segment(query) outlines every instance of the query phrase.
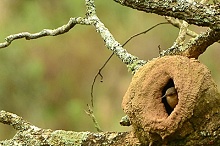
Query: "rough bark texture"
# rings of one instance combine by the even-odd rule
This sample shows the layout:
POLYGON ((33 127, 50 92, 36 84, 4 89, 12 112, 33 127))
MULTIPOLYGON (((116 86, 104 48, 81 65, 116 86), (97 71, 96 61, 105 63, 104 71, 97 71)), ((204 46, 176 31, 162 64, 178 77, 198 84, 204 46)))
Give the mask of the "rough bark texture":
POLYGON ((215 29, 219 31, 220 27, 220 5, 213 5, 203 4, 193 1, 195 2, 191 2, 184 0, 176 0, 178 1, 170 0, 164 0, 166 1, 158 0, 113 0, 116 2, 128 7, 149 13, 153 13, 164 16, 169 16, 177 18, 183 20, 187 21, 190 24, 194 24, 198 26, 207 26, 211 28, 215 29))
POLYGON ((211 77, 210 71, 202 64, 197 60, 181 56, 169 56, 155 59, 149 62, 144 66, 135 74, 129 87, 123 99, 122 106, 125 112, 130 118, 135 134, 139 139, 141 143, 157 145, 165 144, 170 145, 190 145, 203 144, 201 145, 213 144, 217 145, 220 144, 220 117, 219 112, 220 96, 217 91, 216 86, 211 77), (166 89, 171 86, 175 86, 178 93, 179 102, 169 116, 166 110, 164 103, 162 103, 161 97, 164 93, 166 89))

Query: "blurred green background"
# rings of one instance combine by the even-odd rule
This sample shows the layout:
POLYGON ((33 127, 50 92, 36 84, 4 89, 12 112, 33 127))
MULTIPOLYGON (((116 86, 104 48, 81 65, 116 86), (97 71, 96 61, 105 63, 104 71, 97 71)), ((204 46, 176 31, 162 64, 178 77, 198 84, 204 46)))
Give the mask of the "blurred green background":
MULTIPOLYGON (((4 110, 15 113, 37 126, 42 128, 59 129, 78 131, 95 131, 92 120, 84 112, 87 108, 86 104, 90 104, 90 92, 93 79, 95 75, 111 53, 104 45, 103 41, 92 26, 82 26, 78 25, 66 34, 54 37, 46 37, 35 40, 27 41, 23 39, 14 41, 9 47, 0 50, 0 110, 4 110)), ((61 1, 47 0, 0 0, 0 42, 4 42, 4 38, 8 35, 27 31, 33 33, 40 31, 45 28, 53 29, 67 23, 70 17, 84 16, 85 11, 84 0, 65 0, 61 1)), ((113 57, 102 73, 104 77, 104 82, 100 83, 100 77, 96 82, 94 90, 94 111, 101 128, 105 131, 127 131, 131 129, 119 126, 119 121, 124 114, 121 108, 121 102, 132 77, 131 73, 128 73, 126 67, 117 57, 113 57)), ((165 21, 164 17, 153 14, 148 14, 122 6, 112 1, 96 0, 97 14, 103 22, 109 29, 117 40, 121 43, 125 42, 131 35, 143 31, 156 24, 165 21)), ((152 30, 145 35, 140 36, 127 44, 125 48, 130 52, 144 60, 148 60, 158 56, 158 46, 165 49, 171 46, 178 34, 178 30, 170 25, 163 25, 152 30)), ((211 71, 215 82, 220 85, 220 74, 219 60, 220 52, 218 48, 220 44, 213 44, 199 59, 202 63, 206 64, 211 71)), ((11 138, 15 132, 10 126, 0 124, 0 140, 11 138)), ((193 26, 189 27, 197 32, 201 32, 205 29, 193 26)))

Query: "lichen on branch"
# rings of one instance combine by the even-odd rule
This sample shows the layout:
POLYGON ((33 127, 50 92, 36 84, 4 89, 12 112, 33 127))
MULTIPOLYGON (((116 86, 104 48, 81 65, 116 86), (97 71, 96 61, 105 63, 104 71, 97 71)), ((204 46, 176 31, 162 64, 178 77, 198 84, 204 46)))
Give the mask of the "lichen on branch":
POLYGON ((114 1, 123 5, 129 7, 142 11, 149 13, 154 13, 163 16, 168 16, 184 20, 190 24, 194 24, 198 26, 206 26, 216 30, 220 31, 220 4, 213 5, 207 4, 197 3, 199 2, 193 1, 192 2, 185 0, 178 0, 174 1, 170 0, 162 0, 164 1, 158 0, 114 0, 114 1))

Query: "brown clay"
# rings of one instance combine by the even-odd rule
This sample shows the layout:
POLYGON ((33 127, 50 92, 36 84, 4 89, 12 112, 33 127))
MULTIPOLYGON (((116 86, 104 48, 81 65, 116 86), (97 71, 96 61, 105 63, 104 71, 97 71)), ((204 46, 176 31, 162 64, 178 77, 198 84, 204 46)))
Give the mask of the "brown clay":
POLYGON ((190 118, 194 118, 196 112, 194 112, 200 105, 196 104, 199 102, 203 103, 205 99, 202 95, 211 88, 215 88, 216 87, 211 77, 210 71, 202 64, 197 60, 181 56, 165 56, 167 57, 158 58, 154 59, 141 68, 139 70, 134 76, 126 93, 123 99, 122 105, 123 109, 130 119, 136 135, 140 141, 146 144, 153 144, 156 140, 158 144, 166 143, 167 140, 172 139, 179 138, 183 138, 187 135, 194 132, 192 125, 189 121, 190 118), (172 80, 177 91, 179 100, 178 103, 169 116, 164 106, 165 105, 161 102, 161 98, 163 95, 163 91, 167 86, 167 85, 170 80, 172 80))

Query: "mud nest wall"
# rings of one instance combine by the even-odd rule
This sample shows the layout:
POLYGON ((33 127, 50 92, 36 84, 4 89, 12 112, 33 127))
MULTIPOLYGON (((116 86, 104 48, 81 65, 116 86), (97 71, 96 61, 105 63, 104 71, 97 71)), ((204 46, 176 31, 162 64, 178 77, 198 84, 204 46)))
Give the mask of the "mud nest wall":
MULTIPOLYGON (((194 139, 200 141, 201 137, 197 134, 202 127, 212 121, 205 122, 207 114, 209 115, 218 113, 220 98, 216 86, 211 77, 210 71, 202 64, 197 60, 188 58, 181 56, 166 56, 168 57, 157 58, 149 62, 144 66, 135 74, 123 99, 122 105, 123 109, 130 119, 134 130, 134 134, 138 137, 141 142, 145 144, 150 144, 157 143, 159 146, 163 143, 173 143, 176 139, 184 141, 184 146, 187 142, 187 139, 192 138, 192 134, 194 139), (167 111, 165 102, 164 104, 161 98, 167 89, 173 86, 177 90, 178 98, 178 103, 174 109, 170 111, 167 111), (209 113, 207 109, 212 110, 209 113)), ((213 132, 216 127, 215 125, 208 130, 213 132)), ((217 119, 219 120, 219 115, 217 119)))

